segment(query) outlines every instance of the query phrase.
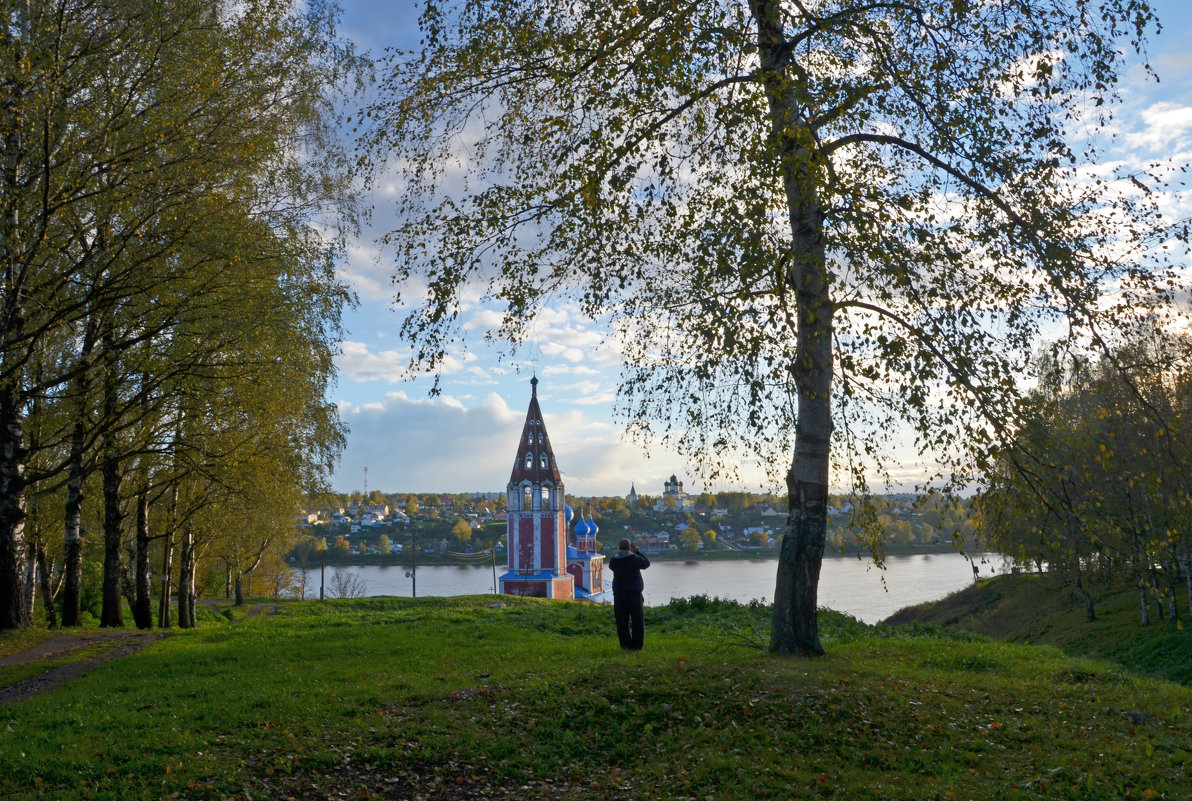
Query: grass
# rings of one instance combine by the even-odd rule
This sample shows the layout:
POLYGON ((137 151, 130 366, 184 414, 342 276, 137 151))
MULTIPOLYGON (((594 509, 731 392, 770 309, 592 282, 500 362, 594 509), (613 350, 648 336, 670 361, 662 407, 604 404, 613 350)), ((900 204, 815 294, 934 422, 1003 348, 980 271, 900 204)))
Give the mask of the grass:
POLYGON ((0 634, 0 658, 4 658, 33 647, 40 643, 57 636, 62 632, 39 627, 31 627, 23 629, 6 631, 0 634))
MULTIPOLYGON (((1152 602, 1150 626, 1141 626, 1137 589, 1123 583, 1107 587, 1099 584, 1089 587, 1096 600, 1097 621, 1087 622, 1083 605, 1067 587, 1058 587, 1049 576, 1012 574, 979 581, 975 586, 938 601, 900 611, 891 621, 897 623, 915 622, 942 625, 1010 642, 1052 645, 1072 655, 1106 658, 1134 672, 1192 686, 1192 628, 1179 620, 1159 620, 1152 602)), ((1181 612, 1187 613, 1185 598, 1180 598, 1181 612)))
POLYGON ((120 645, 115 642, 102 642, 82 647, 64 654, 35 661, 12 665, 0 665, 0 687, 7 687, 64 666, 85 662, 101 657, 106 652, 120 645))
POLYGON ((589 604, 508 598, 494 608, 492 595, 447 599, 367 599, 279 604, 276 615, 180 633, 42 696, 0 710, 0 797, 16 799, 333 799, 568 799, 969 798, 1175 799, 1192 797, 1192 689, 1136 676, 1110 663, 1069 658, 1056 648, 1004 644, 932 627, 871 627, 836 613, 821 613, 826 658, 780 661, 764 653, 767 608, 698 598, 648 610, 646 651, 631 654, 617 649, 610 609, 589 604))

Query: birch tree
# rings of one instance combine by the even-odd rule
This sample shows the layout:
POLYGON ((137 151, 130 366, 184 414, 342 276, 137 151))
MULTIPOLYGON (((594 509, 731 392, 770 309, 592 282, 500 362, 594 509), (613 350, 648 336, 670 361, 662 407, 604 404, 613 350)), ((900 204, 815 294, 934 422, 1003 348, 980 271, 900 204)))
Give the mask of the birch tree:
MULTIPOLYGON (((78 620, 79 511, 88 472, 98 467, 103 477, 107 546, 104 624, 118 626, 122 475, 130 465, 129 428, 138 409, 154 413, 165 380, 180 370, 201 382, 203 365, 151 361, 194 315, 211 285, 247 287, 244 266, 249 260, 271 265, 270 280, 293 287, 323 284, 304 301, 321 321, 303 330, 321 336, 337 330, 339 309, 348 297, 332 270, 354 216, 345 161, 331 129, 331 98, 359 62, 334 36, 335 9, 320 1, 299 10, 283 0, 218 3, 178 0, 162 3, 3 0, 0 115, 3 165, 0 169, 0 316, 0 583, 0 630, 26 624, 20 590, 26 491, 36 481, 64 481, 67 485, 65 622, 78 620), (74 407, 61 432, 44 438, 40 447, 54 455, 31 473, 26 417, 31 399, 47 396, 74 407), (257 240, 236 239, 255 229, 266 234, 257 240), (122 375, 149 376, 149 380, 121 383, 122 375), (62 358, 42 359, 49 347, 62 358)), ((206 343, 209 354, 222 338, 216 333, 206 343)), ((321 345, 332 347, 334 332, 321 345)))
POLYGON ((1158 614, 1178 619, 1177 580, 1182 569, 1192 613, 1192 580, 1186 568, 1190 547, 1192 480, 1189 440, 1192 410, 1188 400, 1192 339, 1142 330, 1127 344, 1097 359, 1046 359, 1045 380, 1023 406, 1031 411, 1018 419, 1014 440, 999 450, 982 502, 998 549, 1023 563, 1046 564, 1051 574, 1064 577, 1085 602, 1088 620, 1096 618, 1087 578, 1099 575, 1114 581, 1129 579, 1137 589, 1141 624, 1150 624, 1151 597, 1156 596, 1158 614))
POLYGON ((1165 226, 1149 192, 1164 175, 1094 175, 1096 131, 1109 123, 1118 75, 1156 20, 1144 0, 750 0, 603 2, 424 0, 420 50, 392 55, 381 99, 364 112, 361 144, 375 167, 399 173, 398 225, 389 238, 415 366, 434 371, 462 337, 461 298, 477 293, 504 314, 490 333, 517 345, 543 307, 566 303, 609 326, 625 357, 619 409, 638 434, 664 436, 712 479, 748 459, 760 459, 785 480, 790 505, 779 560, 770 648, 776 654, 821 654, 816 611, 830 481, 863 489, 869 471, 889 464, 889 445, 905 420, 945 485, 965 479, 979 454, 1002 435, 1040 330, 1056 324, 1083 345, 1143 307, 1168 307, 1179 280, 1148 247, 1165 226))

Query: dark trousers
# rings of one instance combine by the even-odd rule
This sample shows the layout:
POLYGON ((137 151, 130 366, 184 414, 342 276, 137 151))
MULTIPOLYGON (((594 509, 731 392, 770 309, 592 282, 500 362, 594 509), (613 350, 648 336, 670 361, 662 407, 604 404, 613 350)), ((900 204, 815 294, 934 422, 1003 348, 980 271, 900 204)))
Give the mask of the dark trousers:
POLYGON ((620 646, 624 649, 635 650, 641 650, 643 646, 644 632, 643 597, 641 592, 623 592, 614 594, 614 613, 620 646))

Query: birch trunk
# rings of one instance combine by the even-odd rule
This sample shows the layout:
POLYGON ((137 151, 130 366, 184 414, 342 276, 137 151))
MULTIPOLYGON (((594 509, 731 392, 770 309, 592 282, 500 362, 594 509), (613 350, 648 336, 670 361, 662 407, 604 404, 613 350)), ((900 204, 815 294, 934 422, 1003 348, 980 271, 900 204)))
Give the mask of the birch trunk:
POLYGON ((29 621, 25 613, 22 564, 25 548, 24 538, 25 518, 25 469, 23 443, 22 418, 18 394, 12 387, 2 387, 0 391, 0 631, 27 627, 29 621))
POLYGON ((26 617, 32 620, 36 596, 34 541, 33 537, 26 540, 24 567, 24 593, 22 601, 26 617))
POLYGON ((149 517, 149 503, 146 489, 142 489, 137 495, 134 573, 135 594, 132 612, 135 625, 143 630, 152 628, 152 596, 151 573, 149 565, 149 548, 150 540, 149 517))
POLYGON ((161 592, 159 604, 159 617, 158 624, 159 628, 168 628, 172 625, 171 618, 171 593, 173 546, 178 496, 176 485, 171 494, 171 504, 169 529, 163 539, 163 546, 161 580, 161 592))
POLYGON ((121 478, 118 460, 111 445, 104 447, 103 463, 101 468, 104 517, 104 559, 102 594, 101 627, 123 627, 121 589, 122 567, 121 540, 123 518, 120 507, 120 490, 121 478))
POLYGON ((1182 559, 1182 563, 1188 599, 1189 616, 1192 617, 1192 554, 1185 554, 1182 559))
POLYGON ((44 547, 38 545, 35 549, 35 556, 37 563, 37 573, 47 625, 51 629, 58 628, 58 620, 54 600, 53 578, 54 566, 53 562, 48 560, 44 547))
MULTIPOLYGON (((25 497, 25 455, 21 354, 21 342, 25 333, 26 300, 22 292, 25 267, 22 248, 24 225, 18 200, 22 197, 25 179, 23 166, 28 155, 27 124, 23 111, 28 90, 26 74, 13 74, 24 69, 19 67, 15 70, 6 70, 5 90, 0 93, 0 130, 4 130, 2 173, 0 177, 0 262, 4 283, 0 308, 0 443, 0 631, 26 627, 29 621, 24 609, 21 562, 24 555, 25 497)), ((7 21, 0 32, 6 59, 15 66, 26 62, 24 20, 7 21)))
POLYGON ((102 598, 101 626, 123 627, 121 596, 122 562, 121 545, 123 522, 120 493, 122 480, 116 430, 117 410, 118 405, 115 366, 116 356, 112 333, 109 328, 102 335, 102 358, 104 362, 102 416, 108 427, 101 440, 101 468, 104 517, 104 564, 102 598))
POLYGON ((752 0, 758 31, 759 56, 766 90, 770 126, 788 206, 791 235, 791 264, 784 281, 796 298, 797 336, 794 358, 789 367, 797 396, 797 417, 794 452, 787 478, 789 509, 777 571, 770 651, 780 655, 821 655, 823 651, 818 635, 818 588, 827 528, 828 478, 831 434, 832 318, 822 234, 824 215, 819 199, 820 159, 814 135, 795 96, 794 86, 782 63, 788 46, 780 4, 769 0, 752 0))
POLYGON ((84 498, 84 485, 85 473, 83 464, 84 452, 85 429, 82 420, 76 422, 72 436, 71 453, 66 492, 64 534, 64 563, 63 626, 72 627, 80 625, 81 607, 81 578, 82 568, 81 545, 81 511, 84 498))
POLYGON ((1092 622, 1096 621, 1095 607, 1093 598, 1083 586, 1081 573, 1078 565, 1073 582, 1074 590, 1085 604, 1086 618, 1087 622, 1092 622))
POLYGON ((193 584, 195 560, 193 536, 189 526, 183 528, 180 552, 180 573, 177 593, 178 605, 178 625, 182 628, 195 628, 193 584))
POLYGON ((1146 592, 1146 584, 1140 577, 1137 581, 1137 585, 1140 607, 1140 624, 1143 626, 1150 626, 1150 620, 1149 605, 1146 592))

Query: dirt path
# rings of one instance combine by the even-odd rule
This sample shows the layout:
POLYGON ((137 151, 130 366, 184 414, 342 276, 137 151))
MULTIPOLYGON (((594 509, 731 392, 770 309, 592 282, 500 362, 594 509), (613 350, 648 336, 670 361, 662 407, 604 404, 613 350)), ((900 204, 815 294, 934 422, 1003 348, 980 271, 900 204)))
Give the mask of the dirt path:
MULTIPOLYGON (((60 634, 23 651, 0 658, 0 667, 4 667, 58 659, 92 645, 109 644, 107 648, 93 658, 49 670, 39 675, 0 689, 0 706, 24 700, 61 686, 103 664, 137 652, 169 635, 169 631, 112 628, 60 634)), ((245 616, 231 625, 255 618, 272 616, 278 609, 269 603, 251 606, 245 616)), ((230 607, 230 603, 201 599, 196 602, 218 613, 230 607)))
MULTIPOLYGON (((270 604, 256 604, 249 607, 244 617, 232 622, 232 626, 253 618, 272 616, 277 610, 277 606, 270 604)), ((221 615, 226 611, 235 607, 230 601, 205 599, 198 599, 196 603, 207 608, 216 613, 221 615)))
POLYGON ((118 629, 104 629, 97 631, 61 634, 18 653, 0 658, 0 667, 47 661, 63 657, 92 645, 109 644, 107 648, 91 659, 55 668, 20 682, 0 689, 0 705, 15 703, 61 686, 105 663, 136 652, 166 636, 165 632, 118 629))

